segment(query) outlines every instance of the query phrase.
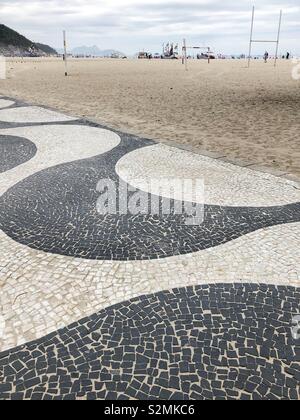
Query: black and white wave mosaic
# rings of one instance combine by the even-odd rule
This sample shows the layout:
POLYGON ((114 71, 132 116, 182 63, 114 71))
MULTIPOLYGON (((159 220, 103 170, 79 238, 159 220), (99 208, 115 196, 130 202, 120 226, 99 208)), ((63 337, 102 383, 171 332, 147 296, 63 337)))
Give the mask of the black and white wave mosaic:
MULTIPOLYGON (((230 207, 214 205, 204 205, 204 221, 201 225, 190 226, 186 224, 187 214, 175 214, 176 201, 171 201, 171 211, 169 215, 98 214, 96 206, 99 194, 95 188, 101 179, 109 179, 118 183, 119 178, 116 172, 116 165, 126 154, 153 144, 155 142, 118 133, 120 137, 120 143, 107 152, 97 156, 65 163, 47 168, 32 175, 14 185, 0 197, 0 228, 15 241, 35 249, 62 255, 95 260, 148 260, 192 253, 221 245, 260 229, 283 224, 300 222, 300 202, 274 207, 230 207)), ((161 207, 166 198, 160 197, 161 207)), ((83 125, 83 121, 77 122, 78 126, 83 125)), ((119 192, 117 188, 117 202, 119 199, 119 192)), ((84 148, 85 138, 82 142, 84 148)))
MULTIPOLYGON (((4 277, 20 280, 23 268, 7 266, 6 261, 22 243, 31 254, 24 257, 28 265, 25 278, 34 288, 13 288, 5 302, 0 300, 0 343, 8 334, 10 340, 4 350, 29 340, 18 341, 24 331, 34 327, 34 318, 46 313, 55 328, 45 329, 40 325, 30 338, 36 340, 0 353, 0 400, 44 399, 85 399, 188 400, 237 399, 254 400, 300 400, 300 341, 293 336, 293 321, 300 313, 300 288, 270 285, 270 278, 262 280, 269 284, 242 283, 242 279, 233 277, 230 284, 212 284, 216 279, 202 273, 201 282, 195 270, 186 270, 195 274, 194 282, 208 285, 172 289, 171 281, 159 283, 160 278, 149 271, 149 288, 138 293, 130 289, 130 274, 136 264, 153 264, 140 260, 156 260, 173 256, 183 256, 229 243, 250 233, 280 225, 300 223, 300 201, 283 197, 283 205, 249 206, 206 204, 204 208, 204 223, 190 227, 186 222, 187 214, 175 214, 176 202, 171 200, 171 212, 168 216, 117 214, 99 215, 96 204, 100 194, 96 187, 101 178, 119 182, 116 165, 131 153, 143 150, 156 142, 109 130, 99 125, 67 117, 54 111, 17 102, 0 111, 0 228, 11 248, 2 264, 4 277), (93 301, 92 311, 83 314, 71 298, 77 293, 73 283, 68 285, 68 297, 75 315, 66 322, 58 299, 49 305, 51 298, 58 298, 56 292, 32 301, 30 293, 45 296, 39 289, 51 289, 51 284, 63 274, 75 279, 82 266, 85 274, 80 280, 83 294, 88 282, 95 278, 96 285, 106 283, 104 263, 90 260, 107 260, 109 264, 128 268, 128 274, 118 277, 119 284, 107 282, 109 293, 105 290, 100 304, 93 301), (14 314, 2 309, 13 308, 16 302, 19 316, 31 314, 26 322, 15 320, 8 325, 14 314), (76 268, 66 269, 65 257, 78 257, 76 268), (156 283, 165 284, 169 290, 154 294, 156 283), (41 270, 37 269, 41 261, 33 250, 44 251, 41 270), (143 295, 114 306, 110 304, 138 295, 143 295), (49 335, 57 326, 70 323, 74 323, 49 335), (51 254, 60 255, 56 265, 51 254), (35 274, 30 278, 32 258, 35 274), (108 300, 115 293, 116 300, 108 300), (93 312, 91 316, 78 320, 93 312)), ((296 286, 298 273, 294 265, 287 260, 288 271, 294 273, 296 286)), ((170 271, 177 275, 175 259, 171 259, 170 271)), ((126 175, 126 158, 121 168, 126 175)), ((159 203, 163 206, 165 198, 160 196, 159 203)))
POLYGON ((0 174, 14 168, 26 162, 34 157, 37 151, 35 144, 28 140, 24 138, 17 137, 11 136, 6 136, 0 135, 0 174))
POLYGON ((300 301, 300 288, 243 284, 220 284, 178 289, 141 297, 106 309, 53 334, 19 348, 0 354, 0 399, 7 399, 135 399, 139 400, 156 399, 170 400, 233 399, 265 399, 270 400, 285 399, 296 400, 300 398, 300 341, 294 341, 291 330, 293 316, 298 313, 300 301))

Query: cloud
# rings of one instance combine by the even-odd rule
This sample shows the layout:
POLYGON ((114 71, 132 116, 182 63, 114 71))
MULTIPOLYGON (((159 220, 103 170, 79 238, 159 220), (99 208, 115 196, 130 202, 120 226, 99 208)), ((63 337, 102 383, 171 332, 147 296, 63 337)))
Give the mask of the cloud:
MULTIPOLYGON (((207 43, 213 46, 215 50, 227 53, 241 53, 246 51, 249 36, 251 9, 253 0, 195 0, 100 0, 67 0, 63 2, 56 0, 3 0, 0 6, 0 15, 3 23, 17 30, 33 40, 47 43, 57 47, 61 46, 61 34, 63 29, 67 29, 70 47, 86 44, 98 44, 100 48, 116 48, 128 53, 133 53, 143 48, 159 52, 163 42, 168 40, 179 41, 184 37, 200 44, 207 43)), ((279 10, 284 9, 284 17, 282 31, 282 50, 292 50, 296 55, 300 53, 298 42, 300 22, 300 9, 299 0, 260 0, 257 7, 255 29, 256 36, 271 39, 276 38, 279 10)), ((267 48, 263 45, 255 47, 259 50, 267 48)))

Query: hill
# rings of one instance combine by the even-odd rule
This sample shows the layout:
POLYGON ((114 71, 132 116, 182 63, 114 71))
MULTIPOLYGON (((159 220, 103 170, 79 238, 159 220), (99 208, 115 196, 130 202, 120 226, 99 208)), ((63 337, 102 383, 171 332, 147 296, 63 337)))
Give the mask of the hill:
POLYGON ((42 51, 48 55, 57 55, 57 51, 51 47, 47 45, 39 43, 35 43, 35 46, 42 51))
POLYGON ((22 35, 8 27, 0 23, 0 54, 6 56, 41 56, 45 55, 56 54, 55 50, 48 46, 43 44, 35 43, 31 41, 22 35))

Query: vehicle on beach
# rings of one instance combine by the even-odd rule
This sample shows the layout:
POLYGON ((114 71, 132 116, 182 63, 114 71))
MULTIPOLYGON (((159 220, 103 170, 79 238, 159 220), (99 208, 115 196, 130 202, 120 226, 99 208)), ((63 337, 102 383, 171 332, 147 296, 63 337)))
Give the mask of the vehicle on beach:
POLYGON ((168 60, 178 60, 179 57, 177 55, 173 55, 171 56, 164 56, 161 58, 168 60))
POLYGON ((110 58, 115 59, 127 59, 127 56, 117 53, 112 53, 110 57, 110 58))
POLYGON ((152 58, 152 55, 150 53, 144 52, 139 52, 138 57, 138 59, 147 59, 152 58))
POLYGON ((197 59, 200 60, 206 60, 210 59, 211 60, 215 60, 216 58, 215 54, 211 52, 212 53, 202 53, 197 55, 197 59))

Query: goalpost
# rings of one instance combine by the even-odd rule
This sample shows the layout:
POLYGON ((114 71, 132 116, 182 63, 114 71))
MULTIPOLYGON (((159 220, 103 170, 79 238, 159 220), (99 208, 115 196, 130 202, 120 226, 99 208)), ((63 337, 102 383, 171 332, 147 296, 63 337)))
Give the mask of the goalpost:
POLYGON ((182 55, 182 64, 186 65, 185 66, 186 72, 188 69, 188 62, 187 51, 188 49, 205 50, 207 51, 208 59, 208 64, 210 63, 211 57, 210 55, 212 52, 210 47, 190 46, 192 47, 187 46, 186 41, 186 39, 183 40, 182 55))
POLYGON ((66 36, 66 32, 64 29, 63 34, 63 38, 64 52, 64 56, 65 70, 65 74, 66 78, 68 76, 68 72, 67 57, 67 45, 66 36))
POLYGON ((255 14, 255 8, 253 5, 252 14, 251 28, 250 39, 249 47, 248 64, 248 68, 250 67, 252 51, 252 47, 253 43, 271 43, 276 44, 275 62, 274 64, 275 68, 277 64, 279 47, 281 30, 282 21, 282 17, 283 13, 281 9, 280 11, 279 22, 277 38, 276 40, 257 40, 253 39, 254 24, 255 14))

